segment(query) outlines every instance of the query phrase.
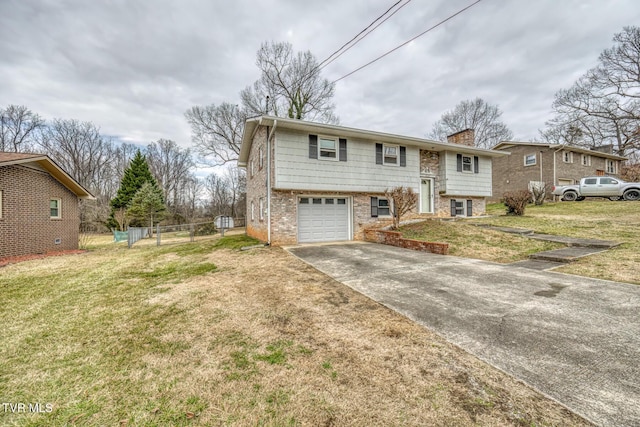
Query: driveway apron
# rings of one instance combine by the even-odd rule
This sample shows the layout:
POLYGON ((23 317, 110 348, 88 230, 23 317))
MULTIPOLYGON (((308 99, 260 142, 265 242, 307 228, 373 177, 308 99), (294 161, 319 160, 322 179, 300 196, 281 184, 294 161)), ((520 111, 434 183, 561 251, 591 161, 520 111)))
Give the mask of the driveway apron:
POLYGON ((601 426, 640 426, 640 286, 543 271, 539 271, 477 260, 418 252, 384 245, 354 243, 289 247, 288 251, 319 270, 359 292, 427 327, 483 360, 523 381, 584 417, 601 426))

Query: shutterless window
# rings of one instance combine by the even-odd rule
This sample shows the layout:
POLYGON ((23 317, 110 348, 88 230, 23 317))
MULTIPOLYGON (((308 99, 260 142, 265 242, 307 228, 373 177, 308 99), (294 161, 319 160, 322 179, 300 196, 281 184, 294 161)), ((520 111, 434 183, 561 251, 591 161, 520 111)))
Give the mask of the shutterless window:
POLYGON ((573 157, 572 152, 564 151, 563 154, 563 162, 568 163, 572 163, 573 161, 573 157))
POLYGON ((590 166, 591 164, 591 156, 589 155, 582 155, 581 160, 582 158, 582 165, 585 166, 590 166))
POLYGON ((251 221, 254 221, 255 218, 254 213, 254 203, 255 202, 251 201, 250 206, 250 211, 251 221))
POLYGON ((50 202, 50 218, 56 219, 61 218, 61 200, 59 199, 51 199, 50 202))
POLYGON ((337 160, 337 141, 338 140, 324 137, 319 137, 319 155, 321 159, 337 160))
POLYGON ((259 218, 261 221, 264 220, 264 200, 265 199, 261 198, 259 200, 259 218))
POLYGON ((264 156, 263 147, 260 147, 259 150, 259 169, 261 169, 263 168, 264 160, 264 156))
POLYGON ((528 154, 530 155, 526 155, 524 159, 524 165, 526 166, 535 165, 536 163, 536 154, 528 154))
POLYGON ((611 160, 607 160, 607 172, 610 173, 616 173, 615 166, 615 162, 611 160))
POLYGON ((399 147, 397 146, 384 145, 383 150, 384 148, 384 155, 383 160, 384 164, 393 165, 397 165, 398 163, 398 155, 399 147))

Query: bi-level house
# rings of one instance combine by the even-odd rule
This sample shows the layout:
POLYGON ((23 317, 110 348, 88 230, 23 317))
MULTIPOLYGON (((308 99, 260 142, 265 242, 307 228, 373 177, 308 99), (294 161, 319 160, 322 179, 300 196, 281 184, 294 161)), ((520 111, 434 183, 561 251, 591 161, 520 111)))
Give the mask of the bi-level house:
POLYGON ((492 159, 509 153, 473 148, 473 130, 467 130, 451 136, 448 143, 327 124, 267 116, 246 120, 238 165, 247 169, 247 235, 275 245, 328 241, 362 240, 364 229, 390 220, 390 201, 384 197, 385 190, 400 186, 412 188, 419 196, 419 202, 413 214, 426 217, 471 216, 485 213, 485 200, 492 195, 492 159))

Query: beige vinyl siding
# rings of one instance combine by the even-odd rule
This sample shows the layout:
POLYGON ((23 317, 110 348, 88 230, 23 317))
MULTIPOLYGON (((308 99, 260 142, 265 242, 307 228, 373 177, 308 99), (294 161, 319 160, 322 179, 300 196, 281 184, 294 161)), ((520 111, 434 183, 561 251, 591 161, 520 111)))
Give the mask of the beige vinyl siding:
MULTIPOLYGON (((398 186, 411 187, 418 192, 419 178, 419 148, 406 146, 406 167, 391 165, 376 165, 375 141, 347 138, 347 162, 309 158, 309 148, 308 133, 285 130, 277 130, 275 140, 275 189, 290 190, 357 192, 382 192, 386 189, 398 186)), ((326 136, 344 137, 338 134, 326 136)))
POLYGON ((492 160, 488 157, 478 156, 479 160, 479 173, 457 171, 457 152, 447 152, 441 154, 441 163, 440 167, 441 183, 444 183, 442 190, 444 190, 446 195, 457 196, 470 196, 489 197, 492 193, 492 160))

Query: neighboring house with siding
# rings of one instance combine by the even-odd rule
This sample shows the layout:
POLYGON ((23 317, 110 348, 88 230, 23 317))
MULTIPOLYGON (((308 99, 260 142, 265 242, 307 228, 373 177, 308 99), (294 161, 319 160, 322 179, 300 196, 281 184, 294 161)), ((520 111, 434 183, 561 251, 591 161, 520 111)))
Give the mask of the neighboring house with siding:
POLYGON ((473 131, 469 130, 452 135, 448 143, 326 124, 266 116, 246 120, 238 165, 247 169, 247 235, 275 245, 322 241, 363 240, 363 229, 390 222, 390 201, 384 197, 385 190, 400 186, 412 188, 420 197, 414 215, 428 217, 473 216, 485 213, 485 199, 492 194, 492 159, 504 156, 508 153, 473 148, 473 131))
MULTIPOLYGON (((582 178, 588 176, 617 176, 623 161, 628 159, 612 154, 612 146, 605 146, 592 149, 566 145, 528 142, 504 141, 495 146, 493 150, 509 152, 510 156, 495 158, 493 164, 493 192, 492 201, 498 201, 505 192, 527 189, 541 182, 550 185, 571 185, 577 183, 582 178)), ((548 198, 553 197, 549 193, 548 198)))
POLYGON ((0 152, 0 258, 74 249, 78 249, 78 237, 80 221, 79 210, 79 199, 95 199, 92 195, 47 156, 42 154, 10 153, 0 152))

